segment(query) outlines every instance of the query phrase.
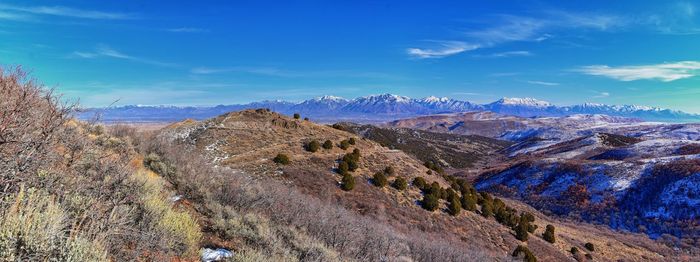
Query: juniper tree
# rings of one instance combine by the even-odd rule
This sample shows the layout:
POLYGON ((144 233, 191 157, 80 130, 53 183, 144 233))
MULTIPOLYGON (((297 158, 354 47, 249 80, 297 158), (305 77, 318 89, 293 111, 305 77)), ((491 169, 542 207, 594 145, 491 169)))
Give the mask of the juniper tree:
POLYGON ((433 194, 425 194, 421 203, 423 208, 430 211, 436 211, 439 206, 439 198, 433 194))
POLYGON ((555 238, 555 227, 552 225, 547 225, 544 234, 543 232, 543 237, 546 241, 551 243, 555 243, 556 239, 555 238))
POLYGON ((407 184, 406 180, 402 177, 397 177, 392 184, 392 186, 398 190, 404 190, 407 188, 407 184))
POLYGON ((530 226, 529 221, 522 216, 521 216, 520 220, 514 229, 516 234, 516 239, 523 241, 527 241, 528 239, 529 234, 528 230, 530 226))
POLYGON ((344 150, 347 150, 350 146, 349 142, 346 140, 342 140, 340 143, 339 147, 344 150))
POLYGON ((383 172, 376 172, 373 177, 372 180, 373 184, 378 187, 382 187, 386 186, 388 182, 386 177, 383 172))
POLYGON ((318 141, 314 140, 310 142, 306 145, 306 150, 310 152, 317 152, 320 148, 320 143, 318 141))
POLYGON ((537 260, 533 253, 526 247, 521 245, 518 245, 512 254, 513 257, 523 257, 524 261, 529 262, 537 262, 537 260))
POLYGON ((422 189, 426 187, 426 182, 424 178, 422 177, 415 177, 412 183, 413 185, 419 189, 424 190, 422 189))
POLYGON ((290 163, 289 157, 287 155, 280 153, 274 158, 273 157, 273 162, 277 163, 278 164, 286 165, 290 163))
POLYGON ((323 143, 322 147, 325 149, 331 149, 333 148, 333 144, 331 140, 327 140, 323 143))
POLYGON ((455 194, 450 200, 448 206, 448 213, 453 216, 458 216, 461 211, 461 205, 460 201, 455 194))
POLYGON ((352 175, 345 173, 347 174, 343 175, 341 187, 344 191, 350 191, 354 188, 355 184, 355 179, 352 175))
POLYGON ((474 194, 468 193, 462 195, 461 201, 462 206, 465 210, 474 211, 476 210, 476 197, 474 194))

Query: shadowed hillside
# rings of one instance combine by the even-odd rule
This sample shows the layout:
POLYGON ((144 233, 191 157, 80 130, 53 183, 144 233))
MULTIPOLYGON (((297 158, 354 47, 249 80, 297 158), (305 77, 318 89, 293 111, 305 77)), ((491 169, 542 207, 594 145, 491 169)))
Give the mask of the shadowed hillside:
POLYGON ((404 128, 382 128, 371 125, 360 125, 344 122, 332 125, 335 128, 348 131, 376 142, 383 146, 393 149, 398 149, 415 157, 424 162, 433 162, 445 167, 457 169, 486 166, 502 157, 499 151, 510 145, 511 142, 475 135, 463 135, 443 133, 436 133, 404 128))

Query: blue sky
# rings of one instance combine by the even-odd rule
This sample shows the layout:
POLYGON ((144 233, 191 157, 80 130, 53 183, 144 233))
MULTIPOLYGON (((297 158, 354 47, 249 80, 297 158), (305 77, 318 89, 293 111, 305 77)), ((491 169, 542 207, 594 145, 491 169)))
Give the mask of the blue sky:
POLYGON ((387 92, 415 97, 443 96, 483 103, 503 97, 532 97, 563 105, 587 102, 649 105, 700 113, 700 17, 695 3, 682 1, 561 1, 279 1, 4 1, 0 1, 0 65, 21 65, 49 86, 54 86, 68 98, 79 98, 83 106, 106 106, 119 99, 118 104, 161 104, 194 105, 230 104, 267 99, 301 100, 327 94, 350 98, 387 92))

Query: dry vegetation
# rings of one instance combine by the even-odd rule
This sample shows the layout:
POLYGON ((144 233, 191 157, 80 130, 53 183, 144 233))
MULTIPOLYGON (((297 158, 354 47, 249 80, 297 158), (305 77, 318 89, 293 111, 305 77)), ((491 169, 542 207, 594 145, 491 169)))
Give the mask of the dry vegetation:
POLYGON ((0 182, 0 261, 104 261, 116 258, 120 260, 161 260, 173 257, 196 257, 199 246, 200 229, 187 211, 174 209, 167 199, 168 193, 162 179, 145 170, 138 160, 138 154, 133 151, 131 138, 111 136, 100 126, 73 120, 69 114, 73 106, 60 103, 60 98, 18 69, 0 71, 0 182))
POLYGON ((670 258, 667 251, 647 239, 551 219, 518 202, 494 199, 447 175, 434 165, 427 165, 399 151, 389 149, 346 132, 299 119, 287 118, 265 110, 251 110, 227 114, 205 122, 188 121, 172 125, 156 135, 140 132, 129 126, 118 125, 107 127, 73 120, 69 114, 73 108, 19 71, 2 71, 0 78, 0 110, 0 180, 0 261, 195 261, 202 247, 223 247, 236 251, 233 261, 468 261, 509 260, 518 246, 522 246, 515 254, 527 259, 536 257, 542 261, 563 261, 577 258, 569 251, 574 247, 598 260, 661 260, 670 258), (351 191, 344 191, 338 186, 343 172, 357 181, 351 191), (541 239, 545 226, 550 224, 556 227, 554 244, 541 239), (421 205, 424 194, 434 197, 435 211, 424 210, 421 205), (424 187, 409 183, 417 177, 425 177, 424 187), (288 161, 272 162, 276 155, 286 155, 288 161), (585 242, 594 243, 596 252, 586 250, 585 242), (320 149, 314 140, 327 144, 320 149), (349 167, 342 172, 341 162, 349 167), (381 183, 370 179, 374 174, 381 183))

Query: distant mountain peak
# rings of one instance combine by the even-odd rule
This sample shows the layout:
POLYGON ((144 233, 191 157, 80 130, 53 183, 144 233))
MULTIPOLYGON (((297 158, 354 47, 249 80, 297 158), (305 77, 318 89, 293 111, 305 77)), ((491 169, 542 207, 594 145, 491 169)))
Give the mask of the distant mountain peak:
POLYGON ((422 99, 423 102, 430 103, 444 103, 450 101, 451 99, 447 97, 441 97, 441 98, 434 96, 430 96, 422 99))
POLYGON ((360 99, 366 100, 377 101, 386 101, 402 103, 407 103, 413 101, 410 97, 391 94, 390 93, 386 93, 384 94, 365 96, 360 99))
POLYGON ((547 107, 552 106, 552 104, 546 101, 539 100, 534 98, 518 98, 508 97, 504 97, 493 103, 491 104, 512 105, 532 106, 541 107, 547 107))
POLYGON ((348 100, 342 97, 330 95, 323 95, 325 96, 316 97, 312 100, 319 101, 332 101, 337 102, 344 101, 348 101, 348 100))

